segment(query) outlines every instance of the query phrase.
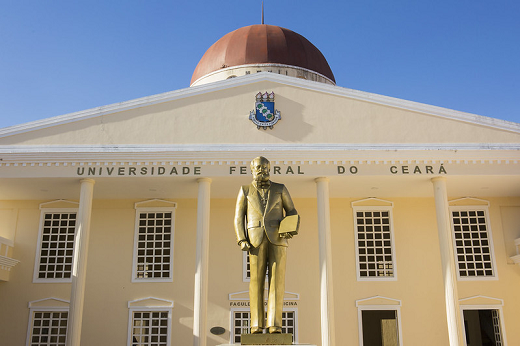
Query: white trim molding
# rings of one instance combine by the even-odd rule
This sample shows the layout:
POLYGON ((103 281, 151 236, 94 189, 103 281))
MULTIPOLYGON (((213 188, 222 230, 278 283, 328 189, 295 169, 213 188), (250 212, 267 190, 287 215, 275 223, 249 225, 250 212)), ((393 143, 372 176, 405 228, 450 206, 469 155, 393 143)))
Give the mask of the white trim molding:
POLYGON ((49 212, 65 210, 69 210, 68 208, 78 209, 79 205, 79 203, 77 202, 63 199, 60 199, 51 201, 45 202, 43 202, 39 204, 39 209, 49 211, 49 212))
POLYGON ((174 301, 150 296, 151 297, 147 297, 134 300, 128 302, 128 307, 129 309, 136 308, 155 308, 157 307, 162 308, 166 307, 167 308, 173 308, 174 306, 174 301))
MULTIPOLYGON (((173 282, 173 268, 174 246, 175 222, 175 213, 177 205, 175 202, 157 199, 154 199, 135 203, 134 249, 133 252, 132 283, 157 282, 173 282), (157 265, 161 265, 161 269, 157 272, 162 275, 159 277, 139 277, 138 272, 142 272, 143 275, 147 274, 145 268, 149 265, 153 268, 157 265), (153 214, 152 219, 144 218, 154 225, 140 225, 141 219, 140 214, 153 214), (161 263, 139 263, 139 258, 144 259, 149 257, 156 258, 160 258, 161 263), (170 221, 164 216, 157 218, 155 214, 163 214, 166 213, 171 213, 170 221), (150 233, 146 230, 141 231, 142 227, 147 228, 154 226, 154 232, 150 233), (168 277, 161 276, 166 272, 163 268, 168 265, 168 277), (162 249, 157 249, 155 246, 159 243, 163 245, 162 249), (156 256, 155 250, 161 250, 161 256, 156 256), (148 248, 147 244, 153 244, 153 249, 148 248), (152 250, 153 254, 149 256, 146 252, 152 250), (140 265, 144 266, 142 270, 137 269, 140 265), (167 263, 162 260, 165 258, 169 258, 167 263), (169 226, 163 223, 169 221, 169 226), (141 250, 145 254, 138 254, 141 250), (164 229, 169 227, 169 232, 164 229), (165 254, 166 249, 170 252, 165 254), (164 238, 169 236, 169 240, 164 238), (169 247, 164 246, 168 243, 169 247), (154 239, 147 239, 151 237, 154 239)), ((155 268, 148 271, 155 275, 155 268)))
POLYGON ((365 311, 384 310, 391 311, 395 311, 396 322, 397 326, 398 345, 401 346, 403 345, 402 325, 401 312, 401 300, 379 296, 374 296, 372 297, 356 300, 356 306, 358 310, 358 324, 359 346, 364 346, 363 337, 363 327, 362 312, 365 311))
POLYGON ((207 167, 240 165, 248 167, 251 159, 261 153, 269 156, 272 165, 301 165, 302 169, 311 166, 342 166, 343 172, 338 171, 339 167, 332 167, 334 175, 356 173, 348 170, 352 166, 373 166, 372 170, 382 168, 395 175, 406 174, 414 175, 418 172, 426 174, 444 174, 440 166, 455 166, 459 173, 468 171, 482 174, 483 168, 491 174, 514 174, 518 171, 520 144, 497 143, 493 144, 423 144, 391 144, 341 144, 307 143, 305 144, 265 144, 165 145, 56 145, 52 146, 38 145, 16 146, 0 145, 0 167, 12 170, 23 169, 28 172, 42 171, 46 172, 60 168, 85 176, 96 175, 99 170, 107 171, 111 176, 118 176, 120 167, 135 166, 138 172, 148 166, 164 166, 168 168, 179 166, 207 167), (408 171, 403 171, 403 165, 408 167, 408 171))
MULTIPOLYGON (((57 200, 55 201, 40 203, 40 217, 34 268, 33 275, 33 283, 72 283, 72 267, 76 249, 74 245, 72 245, 72 249, 62 248, 61 250, 57 248, 54 250, 49 249, 48 252, 56 250, 55 258, 69 258, 71 262, 69 263, 54 263, 57 265, 70 266, 70 272, 71 274, 69 278, 41 278, 39 277, 42 254, 42 245, 44 234, 45 220, 45 215, 64 214, 75 214, 76 216, 73 236, 74 240, 68 240, 60 239, 59 235, 55 234, 56 239, 49 238, 47 242, 54 242, 58 241, 62 244, 74 244, 76 235, 76 227, 79 203, 63 200, 57 200), (58 251, 65 251, 64 255, 59 255, 58 251), (72 254, 67 255, 66 252, 72 250, 72 254), (61 206, 58 208, 52 207, 52 206, 61 206)), ((60 235, 68 238, 71 234, 67 233, 60 235)), ((51 258, 50 252, 46 257, 51 258)), ((53 265, 50 263, 46 263, 46 265, 53 265)))
MULTIPOLYGON (((235 325, 234 314, 237 312, 244 313, 248 313, 247 322, 251 321, 250 320, 250 307, 232 307, 230 310, 230 319, 229 332, 230 344, 236 344, 235 340, 235 329, 237 326, 235 325)), ((284 307, 282 311, 284 313, 293 313, 294 318, 293 323, 295 324, 291 327, 294 329, 293 338, 293 344, 298 344, 299 331, 298 330, 298 307, 284 307)), ((281 328, 286 328, 285 326, 281 328)))
MULTIPOLYGON (((135 313, 150 314, 165 313, 168 315, 164 320, 163 316, 159 316, 155 319, 159 321, 158 329, 164 328, 165 327, 161 322, 166 320, 166 340, 167 338, 166 344, 170 345, 172 337, 172 312, 174 305, 174 301, 153 297, 148 297, 130 301, 128 303, 129 314, 128 321, 128 329, 127 346, 133 346, 133 340, 134 323, 135 313)), ((149 325, 143 326, 137 326, 140 331, 140 327, 152 327, 151 322, 149 325)), ((163 334, 159 330, 159 335, 163 334)), ((149 318, 154 318, 153 316, 149 318)))
POLYGON ((516 264, 520 265, 520 238, 518 238, 514 240, 515 248, 516 246, 517 255, 513 256, 510 257, 512 261, 516 264))
MULTIPOLYGON (((507 339, 505 327, 503 311, 504 301, 503 299, 491 297, 480 295, 473 296, 459 299, 459 303, 460 313, 462 321, 462 325, 464 325, 464 310, 495 310, 498 314, 498 319, 500 324, 500 328, 501 340, 500 346, 507 346, 507 339)), ((466 328, 462 328, 464 340, 466 340, 466 328)))
POLYGON ((20 263, 20 261, 3 255, 0 255, 0 267, 3 271, 4 270, 10 271, 16 264, 20 263))
POLYGON ((10 251, 9 250, 10 248, 14 248, 14 241, 0 236, 0 269, 8 272, 17 264, 21 262, 9 256, 10 251))
POLYGON ((358 281, 397 281, 397 269, 395 249, 395 233, 393 221, 393 202, 371 197, 351 202, 351 206, 353 214, 355 241, 356 271, 358 281), (361 249, 360 246, 360 241, 366 245, 361 249), (370 276, 370 272, 375 272, 377 276, 370 276), (386 220, 389 224, 383 224, 386 220), (364 258, 363 263, 359 259, 364 258), (366 276, 361 275, 364 271, 366 276), (358 213, 363 214, 358 217, 358 213), (364 224, 367 222, 372 222, 369 224, 364 224), (390 250, 390 255, 386 252, 390 250), (374 268, 369 267, 374 264, 374 268), (385 227, 389 228, 386 232, 385 227), (358 232, 361 227, 362 231, 358 232), (364 268, 360 268, 363 264, 364 268))
POLYGON ((454 257, 456 265, 457 279, 461 281, 498 280, 498 273, 494 251, 494 245, 489 212, 489 202, 478 198, 463 198, 449 201, 450 222, 453 245, 454 257), (475 275, 465 276, 461 275, 461 271, 465 271, 469 274, 475 271, 475 275), (491 270, 492 274, 477 275, 479 271, 486 272, 491 270), (456 218, 460 220, 461 224, 456 225, 453 220, 456 218), (482 215, 471 216, 471 212, 481 213, 482 215), (461 263, 465 264, 464 269, 460 267, 461 263), (458 217, 453 216, 456 213, 460 213, 458 217), (492 265, 487 269, 486 264, 492 265), (491 257, 488 259, 484 258, 487 256, 491 257), (467 225, 462 223, 467 221, 467 225), (470 239, 465 237, 470 235, 470 239), (486 233, 485 237, 482 233, 486 233))
MULTIPOLYGON (((228 295, 228 300, 233 301, 248 301, 249 299, 249 291, 245 290, 247 291, 242 291, 230 293, 228 295)), ((284 301, 296 301, 300 300, 300 294, 298 293, 291 292, 285 291, 284 294, 284 301)), ((268 297, 267 287, 265 290, 264 296, 264 300, 267 301, 268 297)))
MULTIPOLYGON (((66 300, 58 298, 51 297, 28 302, 29 313, 28 326, 26 337, 26 346, 35 345, 47 345, 47 342, 35 343, 32 341, 33 333, 35 330, 34 321, 36 313, 48 314, 51 313, 56 313, 60 314, 59 319, 63 322, 67 324, 67 317, 60 315, 63 313, 69 313, 69 306, 70 302, 66 300)), ((67 325, 63 326, 60 322, 58 328, 53 329, 62 329, 56 331, 62 338, 64 333, 66 338, 67 331, 67 325), (65 329, 63 333, 63 329, 65 329)), ((41 333, 46 336, 51 336, 50 331, 47 333, 41 333)), ((41 318, 45 318, 44 314, 41 318)), ((64 344, 64 342, 60 342, 60 344, 64 344)))

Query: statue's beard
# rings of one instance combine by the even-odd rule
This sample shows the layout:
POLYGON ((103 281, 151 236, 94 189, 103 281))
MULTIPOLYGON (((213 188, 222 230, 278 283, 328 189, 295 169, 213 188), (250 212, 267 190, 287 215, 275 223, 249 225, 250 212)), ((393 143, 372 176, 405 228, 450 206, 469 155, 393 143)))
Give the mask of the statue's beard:
POLYGON ((269 181, 270 177, 270 175, 268 174, 258 174, 254 177, 256 182, 265 182, 269 181))

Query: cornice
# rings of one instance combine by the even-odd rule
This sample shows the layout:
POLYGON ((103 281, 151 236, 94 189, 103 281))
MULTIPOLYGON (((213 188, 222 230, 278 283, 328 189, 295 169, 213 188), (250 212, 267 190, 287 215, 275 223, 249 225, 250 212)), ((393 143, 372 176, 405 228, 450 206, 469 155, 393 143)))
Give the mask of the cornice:
POLYGON ((44 119, 0 129, 0 138, 73 122, 110 114, 123 111, 176 100, 216 91, 223 90, 265 81, 277 83, 348 98, 374 103, 454 120, 498 129, 516 133, 520 133, 520 124, 502 120, 420 103, 341 87, 268 72, 261 72, 230 79, 186 88, 118 103, 44 119))
POLYGON ((21 165, 39 166, 58 165, 101 165, 131 163, 147 165, 180 163, 187 164, 216 165, 237 163, 246 164, 255 156, 266 155, 273 162, 307 163, 312 164, 347 162, 367 163, 420 162, 443 162, 518 163, 520 159, 520 144, 476 144, 259 144, 237 145, 142 145, 100 146, 0 146, 0 166, 21 165))
POLYGON ((520 150, 520 143, 306 143, 288 144, 284 143, 276 144, 245 144, 159 144, 155 145, 139 144, 105 145, 0 145, 0 154, 21 153, 103 153, 129 152, 133 153, 146 152, 197 152, 201 151, 218 152, 237 151, 235 152, 268 151, 284 152, 289 151, 325 151, 338 150, 342 151, 349 150, 373 150, 396 151, 403 150, 424 151, 449 150, 447 151, 468 150, 520 150))
MULTIPOLYGON (((328 77, 318 72, 305 68, 292 65, 281 64, 277 63, 262 63, 260 64, 257 63, 253 64, 249 64, 237 65, 224 68, 214 71, 202 76, 190 85, 195 86, 200 81, 204 79, 215 75, 224 72, 245 68, 252 68, 257 67, 262 68, 266 67, 281 68, 289 68, 291 69, 305 71, 312 74, 319 76, 324 79, 328 81, 332 85, 336 85, 335 81, 332 80, 328 77)), ((294 78, 293 76, 289 78, 294 78)))

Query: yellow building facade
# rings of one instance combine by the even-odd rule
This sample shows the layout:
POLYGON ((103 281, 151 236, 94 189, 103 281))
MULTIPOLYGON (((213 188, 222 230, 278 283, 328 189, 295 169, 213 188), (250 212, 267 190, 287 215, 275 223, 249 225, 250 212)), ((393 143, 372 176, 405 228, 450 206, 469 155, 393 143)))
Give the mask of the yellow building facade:
POLYGON ((240 186, 251 181, 249 161, 260 154, 271 160, 271 179, 287 185, 302 221, 299 234, 289 242, 283 331, 293 333, 295 342, 322 345, 520 345, 520 298, 520 124, 343 88, 324 77, 304 79, 305 67, 261 64, 246 66, 223 68, 223 78, 215 80, 216 71, 210 81, 179 90, 7 128, 0 130, 0 345, 214 345, 239 343, 241 333, 248 333, 247 258, 237 245, 233 229, 235 202, 240 186), (263 129, 252 122, 258 93, 274 93, 274 106, 281 116, 278 122, 263 129))

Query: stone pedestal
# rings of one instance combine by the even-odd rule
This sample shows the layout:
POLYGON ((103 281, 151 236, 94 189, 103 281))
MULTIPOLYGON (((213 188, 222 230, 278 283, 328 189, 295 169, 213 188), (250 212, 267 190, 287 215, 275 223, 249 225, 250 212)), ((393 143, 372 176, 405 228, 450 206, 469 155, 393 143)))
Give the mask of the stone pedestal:
MULTIPOLYGON (((315 346, 317 345, 305 344, 293 344, 292 341, 293 335, 289 333, 283 333, 271 334, 268 333, 264 334, 241 334, 241 341, 240 345, 245 345, 268 346, 277 346, 288 345, 299 346, 297 345, 306 346, 315 346)), ((236 346, 239 344, 221 344, 220 346, 236 346)))
POLYGON ((264 334, 241 334, 241 345, 292 345, 293 335, 289 333, 277 333, 271 334, 268 333, 264 334))

